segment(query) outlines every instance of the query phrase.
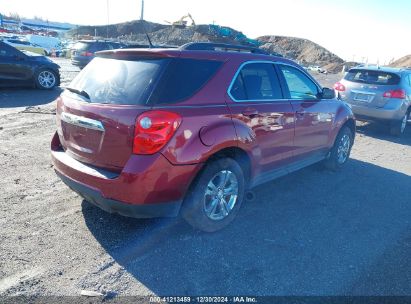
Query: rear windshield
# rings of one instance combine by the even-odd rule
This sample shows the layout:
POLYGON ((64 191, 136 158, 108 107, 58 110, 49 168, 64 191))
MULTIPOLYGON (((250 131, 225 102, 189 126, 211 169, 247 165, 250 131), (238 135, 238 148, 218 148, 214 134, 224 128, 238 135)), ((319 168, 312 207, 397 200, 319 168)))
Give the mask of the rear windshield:
POLYGON ((88 49, 90 45, 90 43, 80 42, 78 42, 74 44, 73 49, 81 51, 88 49))
POLYGON ((122 104, 130 105, 145 104, 152 85, 157 78, 163 66, 167 63, 167 59, 131 61, 111 59, 95 58, 84 68, 72 82, 69 87, 80 92, 84 91, 88 96, 91 103, 122 104))
POLYGON ((134 105, 176 103, 191 97, 202 88, 215 73, 222 63, 217 61, 188 59, 174 58, 176 59, 148 59, 135 61, 100 58, 95 58, 86 66, 72 82, 69 87, 80 92, 84 91, 82 95, 89 97, 90 102, 95 103, 134 105))
POLYGON ((351 69, 346 75, 343 79, 353 82, 381 85, 396 85, 400 83, 400 78, 397 74, 381 71, 370 70, 358 69, 351 69))

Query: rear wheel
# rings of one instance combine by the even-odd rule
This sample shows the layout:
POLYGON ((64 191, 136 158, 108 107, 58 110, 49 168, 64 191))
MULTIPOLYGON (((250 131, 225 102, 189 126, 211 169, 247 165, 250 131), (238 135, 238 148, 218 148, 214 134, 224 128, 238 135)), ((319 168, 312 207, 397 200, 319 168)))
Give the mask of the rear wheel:
POLYGON ((400 121, 395 121, 391 123, 390 132, 391 135, 396 136, 401 136, 405 132, 407 125, 407 124, 410 119, 411 111, 411 107, 400 121))
POLYGON ((244 198, 245 188, 244 175, 242 169, 236 161, 230 158, 222 158, 209 162, 194 182, 183 203, 182 216, 187 222, 195 228, 207 232, 213 232, 221 229, 228 225, 235 217, 241 205, 244 198))
POLYGON ((57 74, 53 71, 48 69, 45 69, 38 71, 35 76, 35 84, 37 88, 42 89, 51 89, 58 85, 58 78, 57 74))
POLYGON ((324 164, 326 168, 333 170, 337 170, 340 168, 348 161, 352 146, 353 140, 353 133, 349 127, 345 126, 340 131, 336 139, 333 147, 330 152, 329 157, 325 160, 324 164))

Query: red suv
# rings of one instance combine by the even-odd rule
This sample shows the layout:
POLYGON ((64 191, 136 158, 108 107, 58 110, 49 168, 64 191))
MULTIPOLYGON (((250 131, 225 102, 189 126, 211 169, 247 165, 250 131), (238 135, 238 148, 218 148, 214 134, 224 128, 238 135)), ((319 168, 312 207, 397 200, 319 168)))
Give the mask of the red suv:
POLYGON ((56 172, 68 186, 90 202, 109 212, 138 218, 176 216, 180 213, 192 226, 205 231, 216 231, 231 222, 239 210, 248 189, 320 161, 330 168, 337 169, 347 162, 354 139, 355 123, 352 111, 347 105, 336 99, 333 89, 323 88, 297 64, 284 58, 268 55, 259 49, 211 43, 191 43, 176 49, 130 49, 103 51, 79 74, 57 100, 57 130, 51 142, 52 158, 56 172))

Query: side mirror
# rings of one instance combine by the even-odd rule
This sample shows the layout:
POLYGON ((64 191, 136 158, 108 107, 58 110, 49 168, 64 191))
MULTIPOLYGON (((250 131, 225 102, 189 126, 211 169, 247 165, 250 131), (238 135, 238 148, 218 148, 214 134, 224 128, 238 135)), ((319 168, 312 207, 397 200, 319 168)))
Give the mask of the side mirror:
POLYGON ((334 99, 335 97, 335 91, 333 89, 327 88, 323 88, 322 92, 320 94, 321 99, 334 99))

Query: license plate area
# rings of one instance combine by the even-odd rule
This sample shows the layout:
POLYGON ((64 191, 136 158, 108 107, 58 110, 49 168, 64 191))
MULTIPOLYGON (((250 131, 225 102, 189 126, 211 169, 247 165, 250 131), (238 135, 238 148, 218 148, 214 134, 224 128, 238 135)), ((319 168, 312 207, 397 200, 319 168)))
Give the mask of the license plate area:
POLYGON ((370 94, 362 92, 358 92, 352 91, 353 96, 353 100, 364 103, 370 103, 373 99, 375 94, 370 94))

